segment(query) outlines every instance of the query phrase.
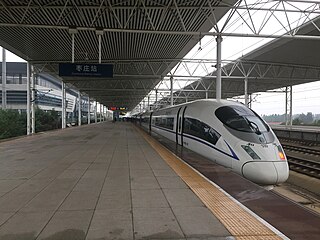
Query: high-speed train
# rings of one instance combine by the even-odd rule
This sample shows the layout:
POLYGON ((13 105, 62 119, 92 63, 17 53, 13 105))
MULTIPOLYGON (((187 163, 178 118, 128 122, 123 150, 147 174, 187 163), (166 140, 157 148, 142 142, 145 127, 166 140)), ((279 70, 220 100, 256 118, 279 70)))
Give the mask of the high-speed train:
POLYGON ((151 112, 147 112, 138 116, 138 122, 149 132, 154 132, 171 140, 182 146, 200 154, 213 161, 230 169, 248 179, 260 185, 272 185, 281 183, 287 180, 289 173, 288 163, 282 147, 272 130, 265 121, 260 118, 255 112, 240 103, 226 100, 211 100, 199 100, 166 108, 151 112))

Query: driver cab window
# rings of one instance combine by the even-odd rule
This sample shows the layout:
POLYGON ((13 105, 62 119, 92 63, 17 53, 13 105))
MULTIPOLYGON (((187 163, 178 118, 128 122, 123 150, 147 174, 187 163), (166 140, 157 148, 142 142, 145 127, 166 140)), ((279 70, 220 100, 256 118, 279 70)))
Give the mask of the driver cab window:
POLYGON ((243 106, 233 105, 235 106, 226 106, 218 108, 215 112, 215 113, 217 117, 222 123, 231 128, 239 131, 250 132, 260 133, 263 132, 269 132, 269 128, 258 115, 248 108, 247 108, 243 106))

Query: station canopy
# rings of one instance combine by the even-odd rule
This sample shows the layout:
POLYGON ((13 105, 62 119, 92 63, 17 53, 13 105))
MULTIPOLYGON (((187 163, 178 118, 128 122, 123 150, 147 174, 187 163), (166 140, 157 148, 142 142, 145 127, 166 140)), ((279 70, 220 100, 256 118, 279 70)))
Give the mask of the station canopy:
MULTIPOLYGON (((320 80, 320 17, 307 23, 300 27, 296 34, 302 38, 288 37, 275 39, 251 52, 241 57, 234 61, 226 61, 222 69, 222 98, 231 98, 237 96, 244 95, 244 90, 245 86, 244 81, 247 77, 248 83, 248 94, 270 91, 291 86, 320 80)), ((179 91, 174 92, 175 104, 184 103, 186 98, 190 101, 196 99, 206 98, 206 91, 209 98, 215 98, 216 92, 215 84, 216 72, 214 71, 199 80, 187 85, 179 91)), ((169 97, 165 97, 160 104, 166 105, 170 101, 169 97)))
MULTIPOLYGON (((125 0, 121 1, 105 0, 59 0, 55 1, 33 0, 18 1, 8 0, 0 0, 0 45, 28 61, 35 66, 36 71, 50 73, 58 77, 58 63, 70 63, 72 59, 72 40, 74 35, 74 63, 96 64, 99 60, 99 36, 101 36, 101 63, 113 64, 113 78, 61 77, 70 87, 74 87, 84 94, 108 107, 125 107, 130 110, 140 103, 177 65, 183 66, 187 64, 183 58, 205 35, 214 37, 221 34, 224 38, 233 34, 221 31, 226 26, 218 26, 219 20, 226 16, 228 20, 237 12, 241 19, 244 15, 238 11, 252 11, 264 9, 255 3, 248 6, 247 1, 239 0, 196 0, 192 1, 174 0, 163 1, 157 0, 125 0)), ((314 38, 319 35, 319 21, 315 20, 305 25, 287 38, 276 39, 252 53, 246 55, 237 60, 223 63, 222 76, 222 98, 244 94, 243 79, 247 76, 249 84, 249 93, 318 80, 319 76, 319 39, 314 38), (294 35, 311 35, 313 39, 294 38, 294 35)), ((209 71, 205 77, 175 92, 175 104, 185 100, 178 96, 188 97, 189 99, 204 98, 207 91, 210 98, 215 98, 215 71, 209 71)), ((278 6, 285 6, 284 2, 303 2, 296 0, 279 1, 268 1, 268 3, 280 3, 267 10, 273 14, 266 15, 268 20, 274 16, 278 6)), ((320 14, 318 1, 306 1, 315 8, 300 11, 308 17, 313 13, 320 14)), ((292 9, 288 12, 299 12, 299 10, 292 9)), ((166 96, 162 101, 167 101, 166 96)))

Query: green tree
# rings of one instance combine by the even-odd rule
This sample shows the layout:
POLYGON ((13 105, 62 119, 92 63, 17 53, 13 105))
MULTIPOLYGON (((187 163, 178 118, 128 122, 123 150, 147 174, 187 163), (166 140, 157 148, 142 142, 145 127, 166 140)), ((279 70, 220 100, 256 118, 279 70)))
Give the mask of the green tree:
POLYGON ((299 118, 295 118, 292 122, 293 125, 301 125, 302 122, 301 121, 299 118))
POLYGON ((19 136, 27 134, 26 133, 26 114, 21 114, 16 110, 9 110, 11 109, 6 110, 0 109, 0 139, 2 139, 19 136))
POLYGON ((38 132, 56 129, 59 127, 59 118, 58 113, 53 110, 52 110, 48 112, 44 111, 39 108, 37 108, 35 113, 36 117, 36 132, 38 132))

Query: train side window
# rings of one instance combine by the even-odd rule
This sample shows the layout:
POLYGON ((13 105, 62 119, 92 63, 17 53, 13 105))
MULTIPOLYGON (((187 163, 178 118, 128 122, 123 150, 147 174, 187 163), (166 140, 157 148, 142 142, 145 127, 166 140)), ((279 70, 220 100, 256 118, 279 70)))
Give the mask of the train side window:
POLYGON ((167 128, 168 129, 173 130, 174 124, 174 118, 172 117, 169 118, 165 117, 155 117, 155 125, 163 128, 167 128))
POLYGON ((190 118, 185 118, 184 127, 183 131, 188 134, 202 139, 213 144, 216 144, 221 135, 216 131, 208 125, 196 119, 190 118))
POLYGON ((165 127, 169 129, 173 130, 174 124, 174 119, 175 118, 171 117, 166 119, 167 121, 166 122, 166 126, 165 127))

